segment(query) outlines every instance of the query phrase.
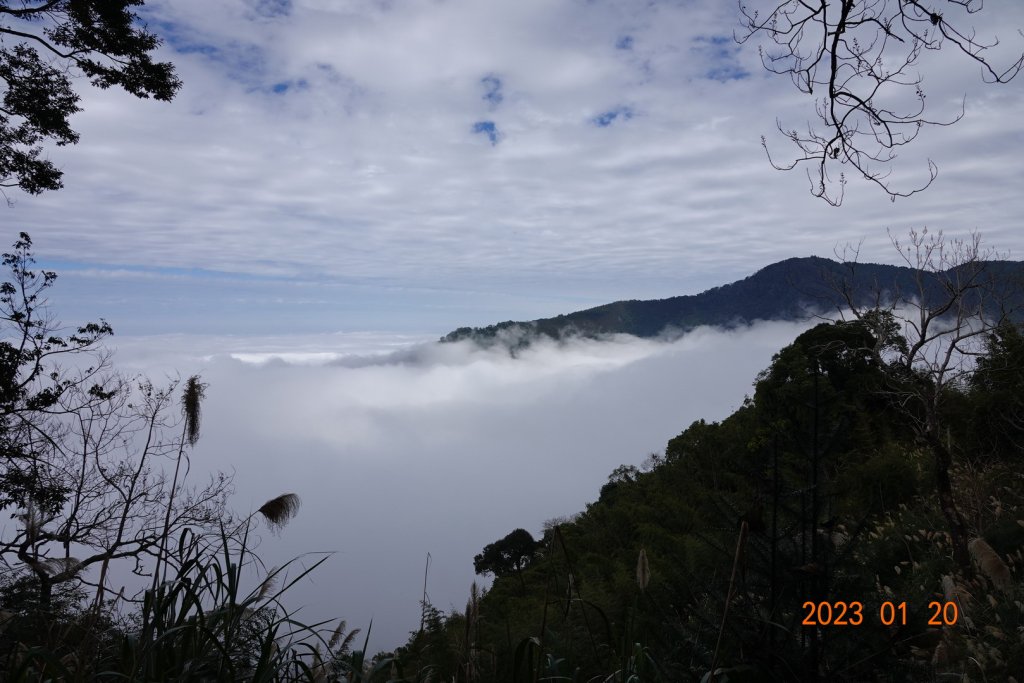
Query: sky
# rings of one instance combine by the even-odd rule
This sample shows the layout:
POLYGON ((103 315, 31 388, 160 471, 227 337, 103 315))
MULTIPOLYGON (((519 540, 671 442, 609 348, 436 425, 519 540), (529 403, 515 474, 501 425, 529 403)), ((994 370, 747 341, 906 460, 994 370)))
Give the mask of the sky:
MULTIPOLYGON (((7 244, 19 229, 31 233, 40 262, 60 274, 50 302, 68 323, 104 317, 114 327, 118 366, 161 376, 201 371, 210 385, 207 427, 196 458, 234 471, 242 508, 292 488, 306 501, 295 530, 267 542, 267 552, 338 551, 322 583, 302 594, 312 602, 329 585, 350 625, 373 626, 388 647, 416 624, 425 555, 433 557, 431 596, 441 608, 462 606, 472 578, 471 555, 519 525, 539 533, 543 520, 579 511, 618 463, 639 463, 696 418, 720 419, 740 404, 756 374, 801 328, 777 323, 734 332, 704 330, 672 343, 623 339, 536 350, 516 361, 472 348, 422 345, 459 326, 548 317, 614 301, 692 294, 745 277, 765 265, 794 256, 831 256, 845 244, 860 244, 860 260, 899 263, 888 235, 924 228, 960 237, 974 230, 1009 259, 1023 257, 1024 80, 985 86, 975 65, 946 51, 926 54, 920 66, 930 114, 938 120, 965 113, 955 126, 925 129, 895 167, 893 181, 910 188, 926 177, 926 157, 938 164, 939 176, 927 191, 893 203, 875 187, 851 177, 841 208, 811 197, 804 171, 775 172, 761 147, 762 135, 778 159, 792 152, 775 126, 800 127, 813 117, 814 100, 762 68, 755 42, 737 45, 738 6, 719 0, 221 0, 157 0, 139 11, 164 42, 158 58, 173 61, 185 86, 171 103, 136 100, 123 92, 80 87, 83 111, 71 120, 81 143, 46 152, 65 172, 65 189, 35 197, 9 192, 2 223, 7 244)), ((972 20, 980 35, 1002 40, 993 59, 1010 62, 1023 46, 1024 6, 1015 0, 990 0, 972 20)))
MULTIPOLYGON (((1024 198, 1017 185, 1024 167, 1021 81, 986 87, 975 64, 949 52, 927 53, 921 64, 930 115, 939 121, 956 114, 965 96, 966 118, 953 127, 926 129, 895 167, 894 182, 909 188, 926 177, 925 157, 933 158, 941 173, 929 191, 895 203, 869 184, 851 178, 843 207, 835 209, 810 196, 805 173, 773 171, 759 142, 763 134, 780 160, 791 153, 775 122, 799 128, 812 118, 814 100, 760 66, 756 42, 737 45, 738 8, 720 0, 616 1, 350 0, 342 3, 287 0, 151 1, 140 12, 150 28, 165 40, 158 57, 174 62, 185 85, 171 104, 138 100, 116 89, 81 88, 83 112, 72 118, 82 142, 47 153, 65 172, 65 189, 38 197, 14 193, 3 223, 32 234, 39 255, 63 275, 62 309, 68 318, 105 316, 120 333, 288 334, 370 330, 442 334, 457 326, 544 317, 622 299, 658 298, 697 292, 747 276, 762 266, 792 256, 831 256, 837 245, 863 242, 862 259, 895 262, 887 235, 921 227, 959 234, 979 229, 990 246, 1019 255, 1024 246, 1018 224, 1024 198)), ((1003 62, 1023 44, 1024 8, 1013 0, 990 0, 972 20, 980 35, 1002 40, 992 59, 1003 62)))

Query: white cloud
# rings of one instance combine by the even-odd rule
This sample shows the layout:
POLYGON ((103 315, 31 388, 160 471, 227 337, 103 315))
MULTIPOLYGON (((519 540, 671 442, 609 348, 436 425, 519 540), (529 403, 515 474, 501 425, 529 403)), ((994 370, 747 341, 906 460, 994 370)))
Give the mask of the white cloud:
POLYGON ((581 340, 564 345, 538 344, 514 358, 502 349, 483 350, 466 344, 416 345, 407 338, 336 336, 255 340, 180 336, 154 344, 144 339, 123 341, 115 361, 159 376, 168 367, 187 375, 198 370, 209 385, 204 411, 204 433, 191 460, 195 473, 215 467, 236 472, 236 506, 243 512, 282 492, 294 491, 303 498, 302 512, 279 539, 266 537, 261 548, 271 565, 311 550, 333 550, 338 554, 291 594, 290 606, 303 605, 306 618, 343 617, 353 626, 375 625, 371 649, 394 647, 418 624, 423 564, 428 551, 433 559, 428 591, 438 608, 462 607, 473 579, 472 558, 486 544, 521 526, 539 534, 544 520, 577 512, 596 498, 609 473, 622 463, 639 464, 696 419, 721 419, 740 406, 756 375, 806 324, 762 323, 728 332, 703 327, 673 342, 617 337, 602 342, 581 340), (334 353, 342 359, 328 364, 240 361, 230 356, 255 352, 280 359, 294 353, 334 353), (388 346, 399 349, 391 355, 379 355, 388 346))
MULTIPOLYGON (((1019 81, 1000 87, 981 86, 976 69, 941 52, 924 82, 939 115, 967 92, 969 117, 955 127, 923 132, 919 147, 897 166, 899 177, 916 182, 929 155, 941 166, 933 191, 894 204, 865 184, 852 180, 846 206, 836 211, 811 198, 801 172, 772 172, 758 143, 762 133, 780 156, 790 153, 773 122, 800 125, 811 116, 811 101, 796 95, 788 81, 764 74, 752 44, 720 56, 708 36, 731 36, 736 17, 734 5, 709 1, 670 3, 424 2, 291 3, 288 13, 268 16, 252 3, 154 2, 146 17, 171 39, 162 54, 177 63, 186 86, 172 104, 140 102, 114 90, 84 92, 85 111, 74 119, 83 136, 80 146, 51 152, 67 172, 67 189, 41 198, 21 198, 8 218, 35 236, 41 254, 93 265, 176 267, 405 287, 439 306, 451 305, 461 289, 520 295, 530 318, 567 310, 582 297, 588 303, 689 293, 736 279, 772 261, 793 255, 830 254, 835 244, 866 239, 863 257, 892 262, 884 228, 982 229, 992 244, 1020 253, 1022 197, 1013 184, 1022 169, 1019 81), (720 82, 703 77, 726 60, 751 74, 748 79, 720 82), (489 74, 501 78, 503 99, 497 106, 487 99, 480 80, 489 74), (495 146, 472 129, 480 121, 493 121, 502 138, 495 146), (602 129, 594 118, 625 107, 633 114, 602 129), (616 47, 628 35, 630 49, 616 47)), ((992 2, 977 19, 1024 25, 1024 9, 992 2)), ((1000 36, 1011 49, 1022 42, 1011 33, 1000 36)), ((333 316, 322 329, 345 327, 333 316)))

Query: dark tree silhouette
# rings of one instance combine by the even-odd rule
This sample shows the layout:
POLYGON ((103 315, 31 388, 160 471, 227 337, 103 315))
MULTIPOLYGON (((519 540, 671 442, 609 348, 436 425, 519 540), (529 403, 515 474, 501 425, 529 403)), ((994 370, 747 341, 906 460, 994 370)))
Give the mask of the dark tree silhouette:
POLYGON ((932 454, 937 497, 951 537, 954 558, 962 569, 970 569, 968 546, 970 528, 958 505, 951 475, 955 454, 949 442, 947 407, 953 390, 968 385, 979 369, 974 359, 986 353, 986 340, 1010 321, 1016 312, 1012 305, 1016 283, 1005 283, 997 276, 995 251, 982 248, 980 236, 975 233, 968 239, 946 239, 941 232, 933 233, 912 231, 904 242, 891 236, 893 245, 914 273, 914 286, 908 291, 887 291, 880 288, 873 303, 866 305, 855 301, 848 286, 857 267, 856 257, 843 259, 851 270, 850 279, 839 285, 851 314, 870 328, 877 342, 871 350, 889 377, 884 391, 911 428, 916 438, 932 454), (896 351, 890 346, 902 327, 903 333, 896 351))
POLYGON ((996 67, 989 60, 989 50, 998 44, 997 38, 981 39, 969 25, 969 16, 983 11, 983 0, 779 0, 746 4, 740 2, 744 32, 736 38, 741 43, 763 34, 774 47, 759 49, 763 65, 768 71, 789 76, 799 91, 818 97, 815 106, 818 123, 809 123, 806 131, 785 128, 780 121, 779 130, 798 148, 793 162, 777 163, 762 136, 762 142, 774 168, 787 171, 806 163, 812 194, 835 206, 842 203, 847 180, 843 167, 880 187, 891 198, 910 196, 928 187, 937 175, 937 167, 929 158, 927 180, 905 189, 890 183, 891 164, 900 148, 914 140, 924 125, 951 125, 962 118, 964 110, 945 120, 932 120, 925 115, 925 95, 916 66, 924 53, 950 47, 979 64, 985 82, 1005 83, 1014 78, 1024 65, 1024 53, 1006 67, 996 67))
POLYGON ((62 188, 62 173, 49 159, 41 158, 42 144, 49 140, 60 146, 77 143, 80 135, 71 128, 68 117, 79 111, 79 97, 72 86, 72 77, 82 75, 98 88, 117 86, 138 97, 170 101, 181 85, 170 62, 154 62, 151 55, 161 41, 143 25, 133 8, 144 4, 139 0, 0 0, 0 173, 0 188, 17 187, 31 194, 62 188))
POLYGON ((990 332, 986 341, 987 354, 978 359, 977 369, 971 378, 971 386, 976 395, 975 429, 974 438, 986 455, 1010 459, 1016 457, 1024 450, 1024 328, 1007 322, 990 332))
POLYGON ((514 573, 522 579, 521 572, 533 559, 537 551, 538 545, 529 532, 519 527, 503 538, 488 545, 474 559, 474 568, 477 574, 486 574, 491 573, 497 576, 504 576, 514 573))

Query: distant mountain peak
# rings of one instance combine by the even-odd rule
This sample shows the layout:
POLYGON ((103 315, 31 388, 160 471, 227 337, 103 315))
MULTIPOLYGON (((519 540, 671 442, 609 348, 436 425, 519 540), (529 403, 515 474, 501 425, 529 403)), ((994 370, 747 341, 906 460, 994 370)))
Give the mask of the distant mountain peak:
MULTIPOLYGON (((844 303, 838 285, 847 282, 854 300, 861 304, 868 302, 879 292, 915 291, 914 270, 908 267, 865 263, 844 263, 816 256, 789 258, 766 266, 744 279, 699 293, 654 300, 619 301, 555 317, 521 322, 507 321, 484 327, 462 327, 442 337, 441 342, 472 340, 483 345, 499 344, 515 348, 526 346, 535 338, 544 337, 559 340, 578 336, 593 337, 615 334, 628 334, 640 337, 656 337, 671 331, 685 332, 703 325, 733 327, 761 320, 802 320, 815 311, 835 311, 844 303)), ((1024 281, 1024 262, 994 261, 987 264, 996 277, 1024 281)), ((1024 310, 1024 292, 1019 287, 1015 293, 1017 310, 1024 310)), ((930 285, 939 289, 941 283, 933 275, 930 285)))

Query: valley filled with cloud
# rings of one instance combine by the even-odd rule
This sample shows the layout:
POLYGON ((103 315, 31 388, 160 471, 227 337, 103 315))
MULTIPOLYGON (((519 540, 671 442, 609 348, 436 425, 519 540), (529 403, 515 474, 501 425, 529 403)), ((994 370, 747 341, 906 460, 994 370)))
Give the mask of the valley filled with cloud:
POLYGON ((730 330, 700 328, 671 341, 624 336, 564 343, 539 342, 513 356, 503 347, 481 348, 472 343, 443 344, 385 335, 364 335, 256 340, 179 337, 161 349, 144 340, 118 340, 117 364, 158 377, 167 371, 200 372, 209 386, 204 406, 203 435, 192 456, 193 476, 217 469, 235 472, 235 506, 242 513, 285 491, 298 493, 304 502, 299 515, 278 537, 265 532, 260 550, 269 566, 310 551, 329 551, 333 557, 289 593, 289 608, 301 607, 306 619, 345 618, 351 628, 373 625, 371 650, 394 648, 418 625, 424 565, 430 552, 429 598, 440 609, 462 608, 474 577, 472 558, 487 544, 522 526, 538 536, 546 519, 574 515, 595 499, 612 470, 625 463, 640 466, 650 453, 662 453, 666 442, 696 419, 721 420, 741 405, 756 376, 779 350, 814 322, 762 322, 730 330))

